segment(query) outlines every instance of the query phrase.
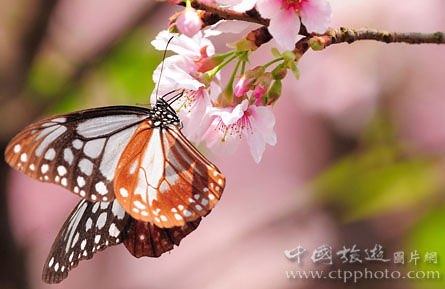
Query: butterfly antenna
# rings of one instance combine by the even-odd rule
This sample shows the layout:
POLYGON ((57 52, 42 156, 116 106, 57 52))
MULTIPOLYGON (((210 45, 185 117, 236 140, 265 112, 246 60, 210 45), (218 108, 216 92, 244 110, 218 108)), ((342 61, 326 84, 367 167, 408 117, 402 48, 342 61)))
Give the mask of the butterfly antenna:
POLYGON ((160 82, 163 70, 164 65, 164 61, 166 57, 166 54, 168 46, 173 38, 175 37, 173 35, 168 41, 165 48, 163 55, 163 57, 161 65, 161 69, 157 85, 156 92, 156 101, 158 98, 158 94, 160 82))
POLYGON ((184 90, 183 88, 179 93, 174 96, 169 100, 168 99, 168 104, 170 105, 183 96, 185 91, 184 90))

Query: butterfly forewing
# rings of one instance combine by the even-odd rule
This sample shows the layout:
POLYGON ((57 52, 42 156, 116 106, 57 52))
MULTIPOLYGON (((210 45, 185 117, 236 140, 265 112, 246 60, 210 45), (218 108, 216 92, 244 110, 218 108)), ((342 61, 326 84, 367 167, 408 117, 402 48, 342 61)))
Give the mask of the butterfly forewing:
POLYGON ((116 197, 128 213, 135 219, 154 223, 157 227, 170 228, 176 226, 182 226, 187 222, 193 221, 207 214, 215 205, 221 196, 225 183, 224 176, 210 162, 205 159, 181 133, 176 126, 170 126, 166 128, 160 127, 153 128, 150 121, 143 121, 139 126, 122 154, 117 166, 114 186, 116 197))
POLYGON ((76 207, 68 218, 55 240, 43 269, 43 280, 48 283, 59 283, 68 276, 68 272, 77 265, 80 260, 92 258, 94 253, 110 246, 116 245, 122 242, 125 236, 125 232, 130 224, 130 217, 119 204, 117 200, 110 202, 91 202, 83 199, 76 207))
POLYGON ((93 201, 110 201, 114 199, 113 182, 116 165, 122 152, 136 129, 139 123, 149 116, 151 111, 144 108, 124 106, 116 106, 87 110, 54 117, 32 124, 19 133, 9 144, 5 153, 6 161, 12 166, 28 175, 41 181, 59 184, 84 198, 93 201))

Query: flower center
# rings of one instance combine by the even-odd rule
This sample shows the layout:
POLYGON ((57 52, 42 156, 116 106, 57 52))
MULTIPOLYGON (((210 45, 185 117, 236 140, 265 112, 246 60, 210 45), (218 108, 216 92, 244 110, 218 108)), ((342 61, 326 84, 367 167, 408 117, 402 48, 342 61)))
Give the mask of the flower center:
POLYGON ((241 140, 242 136, 242 131, 252 132, 252 127, 247 113, 245 113, 236 123, 226 126, 221 119, 219 119, 219 123, 217 124, 216 129, 222 132, 223 136, 222 140, 220 141, 225 142, 228 135, 231 137, 235 135, 238 135, 241 140))
POLYGON ((309 1, 307 0, 282 0, 282 2, 281 9, 285 9, 286 10, 290 9, 294 10, 298 13, 300 10, 303 3, 309 1))

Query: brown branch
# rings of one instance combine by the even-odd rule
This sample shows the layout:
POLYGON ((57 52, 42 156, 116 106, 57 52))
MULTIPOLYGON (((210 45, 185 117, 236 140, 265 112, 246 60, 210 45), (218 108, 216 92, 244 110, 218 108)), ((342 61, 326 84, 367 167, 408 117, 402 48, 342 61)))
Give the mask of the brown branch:
POLYGON ((310 47, 314 50, 322 50, 334 44, 346 43, 350 44, 360 40, 372 40, 387 43, 428 44, 445 44, 445 32, 428 33, 430 34, 413 32, 404 33, 381 31, 373 29, 364 28, 360 29, 351 29, 342 27, 338 29, 329 29, 325 34, 313 34, 300 40, 296 44, 294 51, 299 59, 310 47))
MULTIPOLYGON (((360 40, 374 40, 387 43, 427 44, 445 44, 445 32, 427 33, 420 33, 416 32, 402 33, 396 32, 380 31, 373 29, 350 29, 346 28, 334 29, 329 29, 326 33, 317 35, 306 33, 303 24, 300 34, 306 36, 311 37, 312 41, 307 43, 313 45, 315 49, 318 43, 320 50, 332 44, 341 43, 345 42, 350 43, 360 40)), ((209 3, 204 3, 198 0, 192 0, 191 5, 196 9, 205 11, 205 16, 201 16, 205 25, 213 24, 222 19, 229 20, 239 20, 261 24, 265 26, 269 26, 269 20, 262 18, 255 8, 244 13, 238 12, 209 3), (208 24, 206 19, 210 19, 208 24)), ((185 1, 181 1, 179 5, 185 6, 185 1)), ((303 40, 307 41, 308 39, 303 40)))
POLYGON ((359 29, 352 29, 341 27, 342 28, 328 30, 325 34, 312 36, 309 40, 310 47, 317 49, 315 50, 323 49, 333 44, 343 43, 345 42, 350 44, 356 41, 363 40, 373 40, 386 43, 396 43, 419 44, 445 44, 445 39, 444 32, 428 33, 409 32, 407 33, 391 32, 365 28, 359 29))
MULTIPOLYGON (((196 9, 205 11, 217 15, 220 19, 231 20, 238 20, 250 22, 259 24, 267 26, 269 25, 269 20, 261 17, 258 12, 254 9, 244 12, 237 12, 229 9, 223 8, 214 4, 209 3, 205 3, 197 0, 192 0, 191 3, 192 7, 196 9)), ((186 1, 181 1, 180 5, 184 6, 186 1)))

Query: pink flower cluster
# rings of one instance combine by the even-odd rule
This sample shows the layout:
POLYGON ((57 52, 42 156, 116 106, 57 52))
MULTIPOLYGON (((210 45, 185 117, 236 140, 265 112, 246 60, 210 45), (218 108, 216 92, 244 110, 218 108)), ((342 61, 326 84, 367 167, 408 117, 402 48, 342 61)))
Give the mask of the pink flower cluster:
MULTIPOLYGON (((249 55, 256 47, 250 45, 248 36, 235 44, 236 49, 225 54, 215 54, 214 46, 206 36, 219 35, 224 33, 243 30, 249 26, 243 25, 231 29, 227 22, 221 21, 211 28, 206 28, 203 32, 203 23, 200 17, 200 12, 194 9, 190 0, 185 0, 185 9, 174 17, 170 27, 172 31, 180 31, 180 35, 175 35, 168 48, 177 54, 165 59, 163 74, 157 86, 160 95, 176 90, 185 92, 172 105, 177 110, 184 126, 184 134, 197 144, 205 141, 208 147, 218 152, 233 152, 245 138, 249 146, 252 156, 257 163, 261 160, 266 144, 275 145, 277 140, 274 130, 275 119, 271 107, 281 95, 282 81, 289 69, 298 77, 298 71, 296 67, 296 55, 290 51, 280 54, 277 49, 274 54, 275 59, 266 64, 247 70, 245 68, 249 55), (236 58, 238 62, 230 80, 222 88, 219 72, 225 65, 236 58), (277 66, 268 73, 267 68, 273 64, 277 66), (237 74, 241 64, 241 75, 237 74)), ((239 12, 250 10, 255 7, 263 18, 270 19, 269 31, 280 47, 286 50, 293 50, 300 30, 301 21, 309 32, 323 33, 328 27, 332 11, 327 0, 200 0, 204 2, 223 6, 239 12)), ((164 50, 172 34, 162 30, 152 43, 157 50, 164 50)), ((156 83, 159 79, 161 67, 160 65, 152 76, 156 83)), ((152 102, 155 102, 158 95, 152 95, 152 102)), ((178 0, 168 0, 174 3, 178 0)))
MULTIPOLYGON (((247 11, 255 7, 263 18, 271 19, 268 30, 279 45, 286 50, 292 50, 296 41, 298 40, 301 22, 304 24, 308 32, 323 33, 327 30, 331 20, 331 8, 328 0, 206 0, 201 2, 214 3, 228 7, 236 11, 241 12, 247 11)), ((179 17, 176 22, 177 28, 183 33, 191 37, 200 30, 202 26, 202 22, 195 9, 187 7, 179 17)))
MULTIPOLYGON (((269 107, 264 106, 260 103, 253 103, 246 98, 234 97, 233 102, 222 104, 222 99, 224 92, 221 86, 219 73, 208 79, 208 72, 217 66, 220 61, 214 54, 214 48, 210 40, 202 36, 200 31, 191 38, 183 34, 175 36, 167 48, 177 54, 164 59, 164 68, 159 85, 159 96, 180 88, 185 92, 182 97, 173 103, 174 109, 178 111, 184 126, 183 131, 188 138, 198 144, 204 140, 208 147, 218 153, 230 153, 236 150, 240 143, 245 138, 250 148, 252 156, 257 163, 261 160, 266 144, 276 145, 276 135, 273 129, 275 122, 274 116, 269 107)), ((171 35, 166 31, 161 31, 152 43, 158 50, 164 50, 171 35)), ((160 64, 153 74, 153 81, 158 81, 161 68, 160 64)), ((153 104, 156 100, 156 89, 151 96, 153 104)))

